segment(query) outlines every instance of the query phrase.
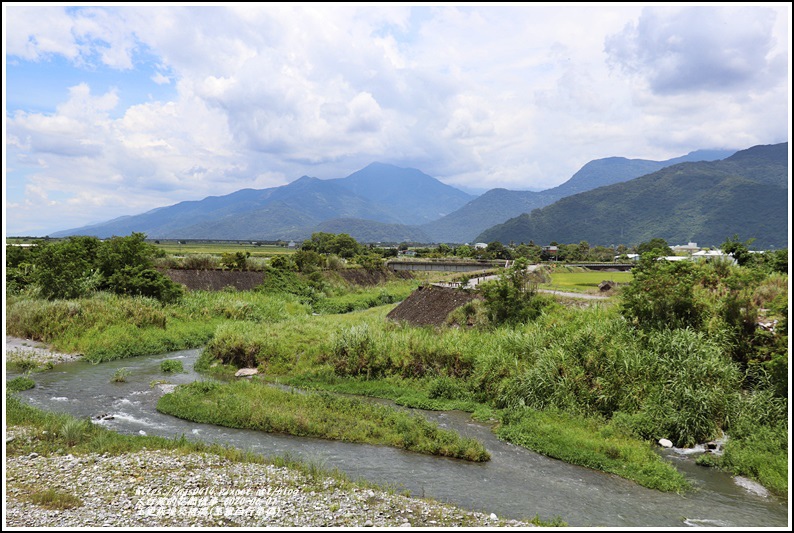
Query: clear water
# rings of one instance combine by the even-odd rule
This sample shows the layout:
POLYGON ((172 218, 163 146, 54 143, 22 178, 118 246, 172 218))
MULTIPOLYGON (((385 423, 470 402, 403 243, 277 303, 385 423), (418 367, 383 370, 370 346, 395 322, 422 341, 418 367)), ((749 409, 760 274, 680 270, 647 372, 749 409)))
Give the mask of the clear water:
POLYGON ((68 412, 79 417, 91 417, 94 421, 122 433, 174 436, 224 444, 266 455, 289 455, 346 472, 353 479, 361 478, 470 509, 521 520, 538 515, 547 520, 559 516, 572 527, 787 527, 790 523, 787 503, 770 495, 747 480, 695 465, 694 456, 665 450, 663 455, 688 477, 697 489, 683 496, 646 489, 621 478, 554 460, 497 439, 486 424, 474 422, 466 412, 421 412, 443 426, 480 440, 492 455, 492 460, 483 464, 431 456, 385 447, 285 436, 192 423, 156 412, 155 406, 161 392, 150 382, 163 379, 176 384, 205 379, 192 370, 199 351, 190 350, 162 355, 146 356, 93 365, 83 362, 58 365, 54 370, 33 375, 37 387, 18 394, 31 404, 47 410, 68 412), (165 359, 182 359, 186 373, 168 375, 159 369, 165 359), (122 366, 129 370, 126 383, 110 383, 112 375, 122 366), (111 420, 96 420, 97 415, 113 415, 111 420))

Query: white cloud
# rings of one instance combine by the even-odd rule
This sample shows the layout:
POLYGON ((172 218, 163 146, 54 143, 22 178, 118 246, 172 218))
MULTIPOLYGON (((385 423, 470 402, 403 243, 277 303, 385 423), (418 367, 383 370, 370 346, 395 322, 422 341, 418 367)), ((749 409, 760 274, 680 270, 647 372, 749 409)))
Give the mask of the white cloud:
POLYGON ((655 93, 672 94, 695 90, 706 90, 716 92, 730 91, 737 87, 758 86, 785 79, 785 70, 770 68, 778 65, 778 54, 771 54, 774 45, 773 32, 776 16, 775 10, 759 7, 661 7, 645 9, 637 22, 629 22, 623 31, 607 38, 606 48, 612 62, 627 72, 643 77, 655 93))
POLYGON ((171 83, 171 79, 163 74, 159 72, 152 76, 151 77, 152 81, 158 85, 169 84, 171 83))
MULTIPOLYGON (((278 186, 305 174, 326 178, 343 176, 377 160, 421 169, 450 183, 477 187, 542 188, 560 184, 591 159, 618 155, 662 159, 700 148, 745 146, 787 140, 790 7, 762 8, 599 6, 337 6, 281 4, 239 4, 231 7, 145 6, 75 8, 35 6, 6 8, 7 53, 10 60, 36 62, 45 72, 47 59, 59 54, 72 62, 87 82, 63 84, 62 102, 53 102, 54 113, 25 108, 7 115, 7 148, 15 162, 8 179, 25 180, 31 209, 45 201, 51 213, 64 208, 63 221, 91 215, 93 221, 244 188, 278 186), (175 96, 167 101, 150 100, 119 106, 127 89, 93 82, 92 72, 102 66, 136 75, 151 86, 172 84, 175 96)), ((14 210, 26 202, 15 197, 14 210)), ((59 220, 52 229, 69 227, 59 220)))

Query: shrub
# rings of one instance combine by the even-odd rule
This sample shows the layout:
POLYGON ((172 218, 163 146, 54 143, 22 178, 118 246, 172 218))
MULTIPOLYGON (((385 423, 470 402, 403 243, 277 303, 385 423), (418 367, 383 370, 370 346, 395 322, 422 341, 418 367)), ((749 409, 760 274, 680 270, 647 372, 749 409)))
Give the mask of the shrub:
POLYGON ((527 270, 527 260, 520 257, 511 267, 501 274, 498 280, 483 284, 482 290, 489 319, 495 326, 504 323, 523 323, 535 319, 540 315, 543 305, 543 300, 536 298, 536 284, 532 282, 530 274, 527 270))
POLYGON ((125 368, 118 368, 114 374, 111 378, 111 382, 116 383, 122 383, 126 382, 129 375, 129 369, 125 368))
POLYGON ((622 314, 640 328, 647 329, 655 329, 685 327, 697 327, 701 324, 703 308, 695 299, 693 288, 695 284, 697 266, 688 261, 671 262, 644 258, 642 264, 634 269, 634 278, 621 292, 621 306, 622 314))
POLYGON ((191 254, 185 256, 182 262, 183 268, 187 269, 204 270, 211 270, 219 268, 220 262, 218 258, 210 254, 191 254))
POLYGON ((185 294, 182 286, 154 269, 141 266, 123 266, 108 278, 106 285, 110 290, 118 294, 151 297, 165 303, 171 303, 180 299, 185 294))
POLYGON ((59 434, 64 440, 67 446, 71 447, 80 443, 88 434, 91 428, 91 423, 87 420, 70 418, 62 424, 59 434))
POLYGON ((18 392, 30 389, 35 387, 35 382, 30 378, 26 376, 20 376, 10 380, 6 382, 6 390, 12 392, 18 392))
POLYGON ((170 372, 179 373, 184 372, 183 364, 182 361, 174 359, 170 359, 161 362, 160 367, 161 371, 166 372, 170 372))
POLYGON ((58 510, 64 510, 79 507, 83 505, 82 500, 71 494, 51 488, 49 489, 37 490, 29 494, 26 498, 32 503, 47 509, 58 510))

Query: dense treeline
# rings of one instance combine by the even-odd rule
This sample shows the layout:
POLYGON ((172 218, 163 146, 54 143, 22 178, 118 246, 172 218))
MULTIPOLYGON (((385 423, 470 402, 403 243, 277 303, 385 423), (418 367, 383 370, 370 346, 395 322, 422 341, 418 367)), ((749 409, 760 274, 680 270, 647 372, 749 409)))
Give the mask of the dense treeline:
POLYGON ((123 295, 152 297, 163 302, 177 301, 183 294, 182 288, 154 268, 154 259, 165 254, 161 250, 145 241, 145 235, 138 232, 126 237, 115 237, 102 241, 95 237, 78 236, 58 241, 41 241, 34 247, 26 248, 6 246, 6 269, 7 291, 16 293, 29 286, 34 287, 43 298, 51 300, 83 297, 95 291, 105 291, 123 295))

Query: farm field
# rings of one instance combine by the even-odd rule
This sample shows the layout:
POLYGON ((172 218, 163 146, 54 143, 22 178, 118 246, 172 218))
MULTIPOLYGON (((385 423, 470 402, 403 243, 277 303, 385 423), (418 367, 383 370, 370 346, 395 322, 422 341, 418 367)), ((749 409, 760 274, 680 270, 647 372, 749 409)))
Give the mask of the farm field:
POLYGON ((610 280, 620 284, 629 283, 633 278, 632 272, 582 271, 580 272, 551 272, 551 282, 542 284, 538 287, 545 289, 556 290, 571 292, 593 292, 598 290, 598 284, 605 280, 610 280))
POLYGON ((167 253, 173 255, 200 254, 216 255, 220 256, 224 253, 249 252, 252 257, 270 257, 295 253, 295 249, 276 245, 254 245, 249 242, 238 243, 228 242, 212 242, 200 243, 189 242, 185 244, 181 244, 177 241, 170 241, 161 240, 153 242, 153 244, 167 253))

